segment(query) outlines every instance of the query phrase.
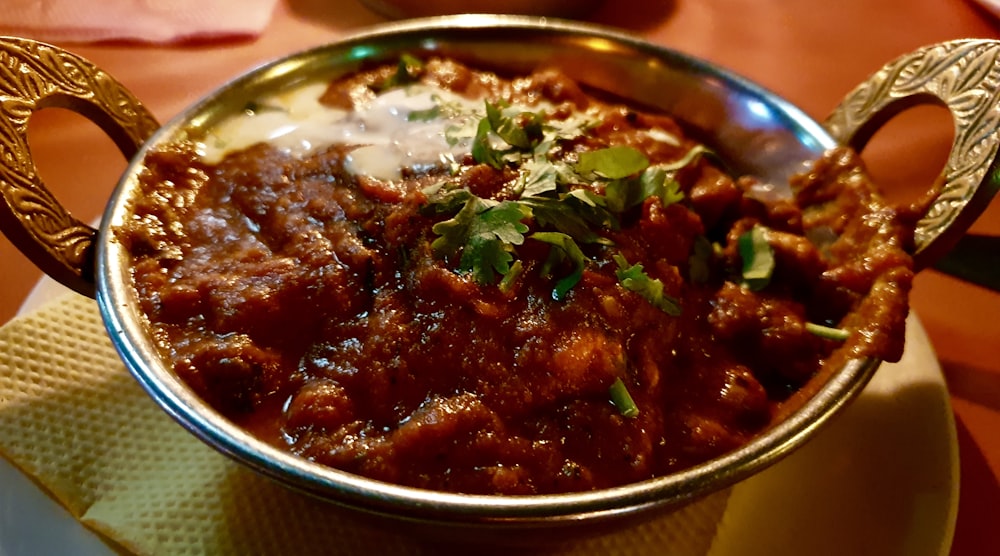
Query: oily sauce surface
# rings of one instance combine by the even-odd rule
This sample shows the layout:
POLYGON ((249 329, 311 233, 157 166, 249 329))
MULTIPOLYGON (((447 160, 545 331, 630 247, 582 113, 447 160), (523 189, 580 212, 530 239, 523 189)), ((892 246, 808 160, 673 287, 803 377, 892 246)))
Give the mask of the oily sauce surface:
MULTIPOLYGON (((563 296, 554 295, 554 283, 575 270, 571 262, 553 255, 553 244, 527 236, 515 250, 522 269, 510 283, 484 282, 460 268, 461 251, 443 254, 434 248, 435 225, 455 215, 430 212, 428 187, 445 181, 487 200, 516 200, 522 172, 516 165, 483 163, 470 153, 449 165, 406 170, 399 180, 385 180, 350 172, 347 161, 357 144, 333 144, 296 156, 264 142, 230 154, 215 165, 203 161, 193 144, 179 143, 148 154, 133 219, 116 233, 132 254, 134 284, 150 330, 178 375, 215 408, 266 441, 318 462, 388 482, 457 492, 523 494, 581 491, 634 482, 686 468, 739 447, 771 424, 826 375, 850 357, 899 358, 912 271, 908 254, 910 217, 881 203, 850 150, 833 150, 793 183, 794 200, 763 196, 752 179, 729 177, 703 155, 671 173, 684 198, 672 203, 652 195, 617 215, 616 225, 594 229, 603 240, 579 245, 587 259, 577 282, 563 296), (739 238, 757 225, 765 227, 775 266, 767 286, 754 292, 741 278, 739 238), (680 309, 670 314, 623 284, 616 255, 641 268, 680 309), (639 411, 628 417, 608 394, 620 379, 639 411), (830 340, 806 329, 811 322, 847 331, 847 340, 830 340)), ((695 147, 671 118, 595 99, 555 70, 507 80, 448 60, 429 60, 409 75, 416 81, 466 96, 534 107, 553 123, 585 111, 595 123, 585 135, 562 141, 548 158, 576 164, 581 153, 624 144, 644 153, 651 164, 678 162, 695 147)), ((325 93, 323 102, 348 109, 369 101, 400 69, 388 65, 338 80, 325 93)), ((608 179, 571 185, 604 195, 608 179)), ((537 211, 523 222, 540 227, 537 211)))

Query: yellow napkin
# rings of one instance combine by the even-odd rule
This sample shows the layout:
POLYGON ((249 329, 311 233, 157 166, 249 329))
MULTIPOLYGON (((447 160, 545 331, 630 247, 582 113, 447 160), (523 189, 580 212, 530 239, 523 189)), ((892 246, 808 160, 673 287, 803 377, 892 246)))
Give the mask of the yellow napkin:
MULTIPOLYGON (((139 554, 241 554, 431 554, 455 552, 435 540, 411 536, 353 513, 294 492, 239 465, 201 443, 163 413, 127 373, 110 344, 93 300, 69 293, 0 328, 0 453, 44 488, 85 525, 105 536, 115 548, 139 554)), ((544 554, 617 556, 659 554, 703 556, 708 550, 730 493, 725 490, 675 512, 622 531, 544 549, 544 554)))

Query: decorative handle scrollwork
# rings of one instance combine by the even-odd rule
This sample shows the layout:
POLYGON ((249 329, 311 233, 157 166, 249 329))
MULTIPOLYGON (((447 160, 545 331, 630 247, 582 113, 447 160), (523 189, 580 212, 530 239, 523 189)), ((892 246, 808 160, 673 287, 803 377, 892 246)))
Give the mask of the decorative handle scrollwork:
POLYGON ((951 112, 955 127, 954 142, 943 171, 940 192, 916 228, 914 257, 917 268, 928 266, 954 246, 976 218, 981 214, 1000 187, 1000 177, 996 154, 1000 148, 1000 40, 958 40, 925 47, 890 62, 851 92, 825 121, 824 125, 835 139, 860 151, 879 127, 900 111, 918 104, 943 103, 951 112))
POLYGON ((67 108, 88 118, 108 134, 127 158, 131 158, 159 126, 155 119, 130 92, 108 75, 82 58, 50 45, 21 38, 0 37, 0 196, 0 230, 34 263, 51 277, 85 295, 94 296, 94 244, 97 231, 73 217, 59 204, 40 179, 30 152, 27 136, 29 118, 34 112, 47 107, 67 108))

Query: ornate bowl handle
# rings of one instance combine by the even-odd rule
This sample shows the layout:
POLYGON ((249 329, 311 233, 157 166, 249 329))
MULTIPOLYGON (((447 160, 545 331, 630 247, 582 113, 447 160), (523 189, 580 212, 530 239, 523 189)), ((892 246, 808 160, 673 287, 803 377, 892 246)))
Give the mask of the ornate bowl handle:
POLYGON ((1000 168, 996 158, 1000 139, 1000 40, 959 40, 927 46, 890 62, 851 92, 823 123, 835 139, 860 151, 879 127, 900 111, 918 104, 941 103, 951 111, 955 126, 954 143, 944 168, 937 196, 916 228, 914 258, 917 269, 931 265, 958 242, 972 223, 985 209, 1000 186, 1000 168))
POLYGON ((39 176, 30 153, 27 135, 29 118, 36 111, 49 107, 67 108, 88 118, 109 135, 126 158, 132 158, 138 149, 160 125, 146 108, 118 82, 82 58, 50 45, 20 38, 0 37, 0 163, 0 229, 16 247, 44 272, 61 283, 85 295, 94 296, 94 247, 97 231, 72 217, 49 192, 39 176))

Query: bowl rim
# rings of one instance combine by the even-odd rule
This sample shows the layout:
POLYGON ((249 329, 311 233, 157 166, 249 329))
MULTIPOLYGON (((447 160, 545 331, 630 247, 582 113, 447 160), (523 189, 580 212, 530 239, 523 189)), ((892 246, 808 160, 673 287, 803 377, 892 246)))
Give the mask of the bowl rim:
POLYGON ((368 512, 417 521, 527 525, 570 523, 631 514, 650 508, 679 505, 731 485, 776 462, 801 445, 859 394, 880 363, 877 359, 852 359, 835 371, 823 386, 795 412, 738 450, 683 471, 627 485, 594 491, 524 496, 458 494, 420 489, 381 482, 307 461, 260 441, 214 412, 164 365, 134 308, 126 262, 113 230, 122 222, 129 189, 148 149, 211 120, 215 103, 222 93, 250 85, 256 80, 279 79, 298 71, 312 58, 322 57, 328 50, 360 47, 373 41, 491 29, 552 33, 584 37, 619 45, 682 65, 687 70, 719 80, 757 97, 801 126, 815 149, 826 149, 836 144, 825 129, 789 102, 741 76, 702 60, 599 25, 541 18, 476 14, 418 19, 384 24, 265 63, 242 74, 174 117, 151 137, 131 161, 111 197, 100 227, 97 249, 97 303, 113 345, 132 375, 162 409, 192 434, 224 454, 281 483, 326 500, 368 512))

